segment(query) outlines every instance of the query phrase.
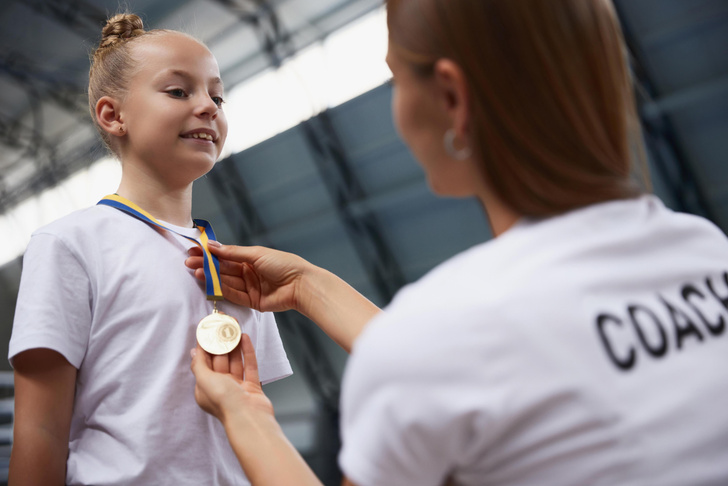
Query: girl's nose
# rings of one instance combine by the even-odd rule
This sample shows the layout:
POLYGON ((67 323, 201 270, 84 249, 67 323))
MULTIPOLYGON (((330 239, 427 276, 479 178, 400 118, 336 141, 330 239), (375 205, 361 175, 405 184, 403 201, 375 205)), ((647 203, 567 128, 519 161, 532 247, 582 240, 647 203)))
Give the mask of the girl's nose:
POLYGON ((210 96, 204 94, 199 96, 201 99, 197 102, 196 109, 196 115, 202 117, 209 117, 214 119, 218 114, 220 108, 218 106, 211 98, 210 96))

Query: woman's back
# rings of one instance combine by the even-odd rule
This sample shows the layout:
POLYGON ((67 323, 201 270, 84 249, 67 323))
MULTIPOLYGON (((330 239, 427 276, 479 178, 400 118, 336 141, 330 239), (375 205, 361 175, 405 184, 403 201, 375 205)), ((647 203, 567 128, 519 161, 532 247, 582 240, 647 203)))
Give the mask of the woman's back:
POLYGON ((522 221, 499 238, 455 257, 397 296, 387 312, 367 329, 354 349, 345 380, 343 400, 344 467, 355 484, 439 484, 451 473, 458 484, 725 484, 728 480, 728 408, 728 388, 717 385, 728 380, 728 342, 725 322, 728 318, 728 241, 718 229, 702 219, 672 213, 651 197, 601 204, 542 221, 522 221), (374 436, 370 430, 388 431, 374 436))

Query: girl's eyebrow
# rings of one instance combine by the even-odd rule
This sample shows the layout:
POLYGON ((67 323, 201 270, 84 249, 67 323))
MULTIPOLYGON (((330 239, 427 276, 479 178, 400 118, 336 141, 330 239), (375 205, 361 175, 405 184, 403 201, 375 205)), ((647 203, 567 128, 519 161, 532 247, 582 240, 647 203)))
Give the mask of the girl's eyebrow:
MULTIPOLYGON (((191 74, 183 70, 175 69, 169 69, 160 73, 159 77, 162 78, 168 76, 175 76, 180 77, 188 81, 194 78, 191 74)), ((208 83, 216 85, 224 86, 222 81, 220 77, 212 77, 208 83)))

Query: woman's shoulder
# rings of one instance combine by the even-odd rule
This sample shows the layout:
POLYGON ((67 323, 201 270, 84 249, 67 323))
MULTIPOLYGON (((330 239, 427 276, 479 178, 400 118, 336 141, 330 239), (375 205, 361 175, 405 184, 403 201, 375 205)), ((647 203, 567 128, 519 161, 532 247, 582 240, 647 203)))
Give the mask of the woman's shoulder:
POLYGON ((523 255, 534 253, 533 244, 527 225, 520 225, 501 236, 475 245, 447 259, 434 267, 416 281, 412 282, 400 289, 385 310, 392 314, 408 314, 414 312, 429 312, 448 309, 454 310, 466 308, 475 303, 482 306, 496 301, 523 255))
POLYGON ((524 306, 537 308, 539 303, 567 302, 584 289, 608 282, 609 276, 597 269, 610 268, 610 274, 619 268, 632 269, 638 267, 644 272, 664 273, 664 267, 685 259, 685 255, 698 253, 707 256, 719 266, 728 261, 728 239, 714 224, 700 217, 675 212, 667 208, 654 196, 646 196, 635 200, 617 201, 591 206, 556 217, 543 220, 522 220, 510 230, 497 238, 477 245, 446 260, 418 280, 402 288, 371 327, 371 338, 380 340, 393 339, 399 335, 403 341, 439 332, 469 332, 468 326, 493 326, 488 330, 497 336, 499 323, 507 321, 496 316, 511 315, 513 310, 524 306), (660 249, 661 258, 656 257, 656 248, 660 249))

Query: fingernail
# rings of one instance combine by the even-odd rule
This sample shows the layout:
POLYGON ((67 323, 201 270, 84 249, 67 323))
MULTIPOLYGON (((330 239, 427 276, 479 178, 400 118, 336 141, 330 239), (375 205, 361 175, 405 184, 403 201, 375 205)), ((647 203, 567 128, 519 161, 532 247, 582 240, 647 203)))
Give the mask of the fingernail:
POLYGON ((218 242, 214 240, 208 240, 207 244, 210 246, 218 248, 220 248, 222 245, 218 242))
POLYGON ((192 348, 190 351, 190 356, 194 359, 197 353, 197 349, 196 348, 192 348))

